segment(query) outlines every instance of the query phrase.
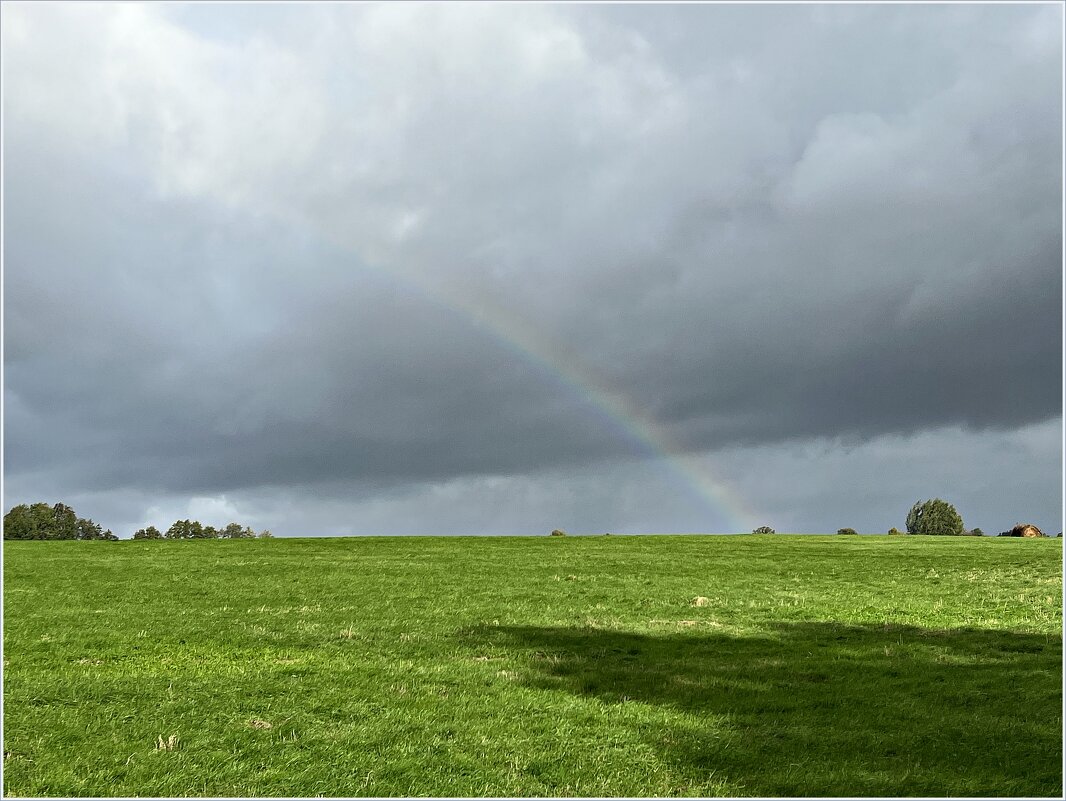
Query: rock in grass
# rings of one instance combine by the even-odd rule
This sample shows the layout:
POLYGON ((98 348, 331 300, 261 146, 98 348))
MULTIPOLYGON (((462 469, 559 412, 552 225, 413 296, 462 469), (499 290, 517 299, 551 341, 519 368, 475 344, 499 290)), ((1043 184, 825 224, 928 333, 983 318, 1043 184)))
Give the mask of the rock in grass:
POLYGON ((1031 538, 1044 537, 1044 533, 1037 527, 1031 524, 1017 524, 1011 531, 1010 536, 1031 538))

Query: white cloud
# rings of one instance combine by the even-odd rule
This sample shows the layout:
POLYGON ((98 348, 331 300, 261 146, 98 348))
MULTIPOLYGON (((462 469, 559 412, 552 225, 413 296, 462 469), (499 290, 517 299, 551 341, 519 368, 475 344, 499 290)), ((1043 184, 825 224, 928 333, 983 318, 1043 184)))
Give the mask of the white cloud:
POLYGON ((307 171, 324 123, 325 97, 303 58, 261 37, 233 43, 212 42, 191 33, 169 20, 163 9, 141 4, 125 4, 36 7, 31 4, 4 6, 14 30, 5 41, 10 54, 5 62, 9 125, 19 130, 37 129, 75 149, 119 149, 138 160, 150 171, 162 196, 177 195, 200 197, 253 211, 283 207, 287 199, 276 196, 280 187, 307 171), (267 199, 260 194, 268 188, 275 194, 267 199))
POLYGON ((188 502, 186 511, 189 518, 220 528, 231 522, 240 522, 246 525, 256 521, 253 517, 241 511, 225 494, 215 496, 193 496, 188 502))

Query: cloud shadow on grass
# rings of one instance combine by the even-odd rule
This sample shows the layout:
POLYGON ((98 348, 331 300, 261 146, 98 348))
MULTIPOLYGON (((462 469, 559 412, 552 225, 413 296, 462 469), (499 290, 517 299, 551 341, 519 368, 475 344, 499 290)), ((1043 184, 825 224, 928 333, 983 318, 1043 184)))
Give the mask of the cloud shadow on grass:
POLYGON ((729 779, 745 795, 790 796, 904 796, 909 795, 1062 796, 1061 636, 976 629, 935 630, 895 625, 845 625, 828 622, 778 624, 751 635, 686 632, 660 635, 590 628, 515 626, 478 627, 464 631, 468 637, 504 648, 526 664, 518 679, 529 686, 594 698, 604 702, 660 705, 677 711, 676 722, 645 734, 658 752, 695 785, 713 777, 729 779))

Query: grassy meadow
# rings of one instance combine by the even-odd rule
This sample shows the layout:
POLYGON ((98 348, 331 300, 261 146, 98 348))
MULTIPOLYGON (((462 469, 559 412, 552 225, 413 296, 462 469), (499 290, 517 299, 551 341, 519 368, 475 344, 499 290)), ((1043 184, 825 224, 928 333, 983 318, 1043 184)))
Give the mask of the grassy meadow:
POLYGON ((376 538, 126 542, 4 542, 4 794, 20 796, 907 796, 1060 796, 1062 792, 1062 541, 997 538, 788 536, 732 537, 376 538))

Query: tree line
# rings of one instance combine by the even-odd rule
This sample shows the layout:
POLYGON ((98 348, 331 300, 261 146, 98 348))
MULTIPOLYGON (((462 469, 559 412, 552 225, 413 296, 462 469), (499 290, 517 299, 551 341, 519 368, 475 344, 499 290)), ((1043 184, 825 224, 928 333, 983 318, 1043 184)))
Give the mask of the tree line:
MULTIPOLYGON (((894 527, 887 532, 890 535, 910 534, 915 535, 968 536, 984 536, 984 532, 979 528, 966 530, 961 516, 953 505, 939 498, 916 502, 908 513, 906 519, 906 533, 894 527)), ((1039 528, 1031 524, 1019 523, 1010 530, 996 535, 1002 537, 1042 537, 1046 536, 1039 528)), ((752 534, 775 534, 775 530, 768 526, 762 526, 753 530, 752 534)), ((836 533, 843 535, 858 534, 854 528, 841 528, 836 533)))
MULTIPOLYGON (((90 519, 78 517, 70 506, 60 503, 51 506, 43 502, 31 504, 22 504, 14 507, 3 517, 3 539, 8 540, 107 540, 116 541, 120 539, 110 529, 104 530, 90 519)), ((220 529, 192 520, 177 520, 163 533, 153 526, 142 528, 133 533, 133 540, 173 539, 272 538, 272 533, 268 529, 257 533, 250 527, 233 522, 220 529)))
POLYGON ((204 525, 197 521, 187 519, 175 521, 164 534, 155 527, 150 525, 133 533, 133 540, 166 539, 208 539, 229 538, 233 539, 250 538, 273 538, 272 534, 268 529, 257 533, 251 528, 232 521, 220 530, 208 525, 204 525))
MULTIPOLYGON (((52 505, 40 502, 29 505, 24 504, 13 507, 3 518, 3 539, 11 540, 120 540, 116 535, 87 518, 79 518, 71 507, 62 503, 52 505)), ((937 498, 915 503, 906 517, 906 534, 924 534, 954 536, 983 536, 981 529, 965 530, 961 516, 952 504, 937 498)), ((176 520, 164 533, 152 525, 134 531, 132 540, 187 539, 232 539, 273 538, 268 529, 257 533, 251 527, 232 522, 220 529, 192 520, 176 520)), ((1038 527, 1028 524, 1020 524, 996 536, 1033 537, 1046 536, 1038 527)), ((775 534, 775 530, 767 525, 754 529, 753 534, 775 534)), ((853 528, 841 528, 837 534, 857 534, 853 528)), ((566 536, 563 530, 553 530, 552 536, 566 536)), ((893 527, 887 534, 904 534, 893 527)))

